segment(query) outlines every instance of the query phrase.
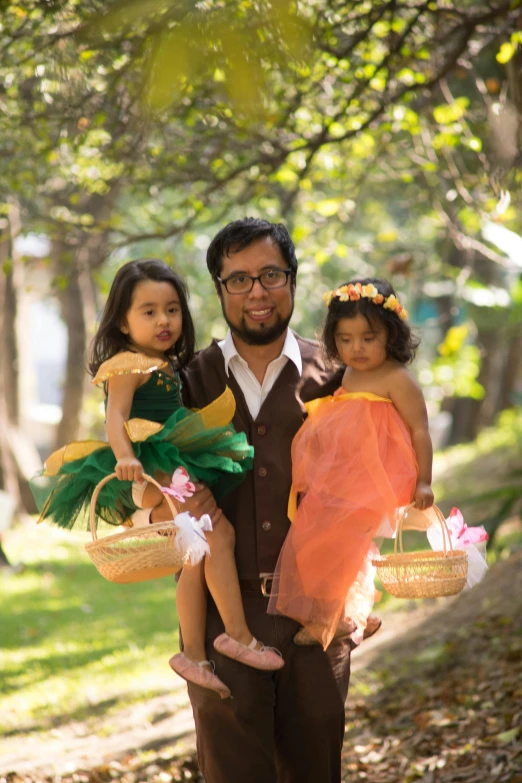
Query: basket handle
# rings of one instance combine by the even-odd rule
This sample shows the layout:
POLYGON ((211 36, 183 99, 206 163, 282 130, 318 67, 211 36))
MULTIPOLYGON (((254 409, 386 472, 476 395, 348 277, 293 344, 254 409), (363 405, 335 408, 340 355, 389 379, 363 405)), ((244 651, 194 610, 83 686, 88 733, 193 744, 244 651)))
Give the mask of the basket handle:
MULTIPOLYGON (((443 542, 443 547, 444 555, 447 555, 448 551, 453 552, 453 548, 449 531, 444 516, 438 507, 434 504, 433 508, 441 527, 443 542)), ((404 522, 410 509, 416 505, 412 502, 405 507, 401 513, 398 521, 396 535, 394 543, 394 553, 397 554, 397 547, 399 543, 400 554, 403 554, 403 534, 404 522)))
MULTIPOLYGON (((102 479, 95 488, 90 503, 90 528, 93 541, 97 541, 97 534, 95 520, 96 505, 98 496, 102 488, 111 480, 117 477, 117 473, 113 472, 102 479)), ((179 510, 171 499, 169 495, 164 495, 174 518, 179 512, 179 510)), ((154 485, 161 490, 161 485, 152 477, 144 472, 143 478, 154 485)))

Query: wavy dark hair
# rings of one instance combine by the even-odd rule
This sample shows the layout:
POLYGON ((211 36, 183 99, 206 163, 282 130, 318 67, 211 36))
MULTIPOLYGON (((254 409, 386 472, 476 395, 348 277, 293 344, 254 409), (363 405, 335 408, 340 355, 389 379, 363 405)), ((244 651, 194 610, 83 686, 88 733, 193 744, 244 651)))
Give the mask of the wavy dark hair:
POLYGON ((168 282, 174 287, 179 297, 182 314, 182 332, 178 340, 165 354, 176 358, 179 367, 184 367, 191 361, 195 352, 195 332, 193 320, 188 305, 188 294, 185 282, 175 271, 160 259, 152 258, 128 262, 119 269, 113 281, 101 318, 99 327, 91 345, 89 371, 94 376, 102 363, 121 351, 130 350, 129 337, 123 333, 120 328, 131 306, 135 288, 142 281, 168 282))
MULTIPOLYGON (((335 335, 337 324, 341 319, 350 319, 355 317, 359 314, 365 317, 372 330, 376 331, 380 327, 384 327, 387 335, 386 350, 387 357, 393 359, 402 364, 408 364, 413 360, 420 341, 412 332, 408 323, 400 318, 395 312, 364 298, 354 301, 342 301, 337 297, 333 297, 329 305, 327 315, 323 329, 322 340, 328 359, 339 362, 340 358, 335 343, 335 335)), ((362 285, 373 284, 382 295, 386 298, 392 294, 398 296, 391 284, 385 280, 376 278, 353 279, 341 285, 360 283, 362 285)))
POLYGON ((228 224, 216 234, 207 251, 207 266, 214 282, 221 274, 224 257, 237 253, 250 245, 254 241, 268 237, 278 246, 282 256, 291 271, 294 282, 297 274, 298 263, 295 252, 295 247, 285 225, 281 223, 272 223, 263 219, 251 217, 246 217, 232 222, 228 224))

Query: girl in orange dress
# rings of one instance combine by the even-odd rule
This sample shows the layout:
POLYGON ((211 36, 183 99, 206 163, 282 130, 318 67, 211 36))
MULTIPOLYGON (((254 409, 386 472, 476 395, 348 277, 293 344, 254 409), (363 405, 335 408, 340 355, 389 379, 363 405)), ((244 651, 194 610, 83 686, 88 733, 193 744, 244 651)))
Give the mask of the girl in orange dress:
POLYGON ((278 560, 268 612, 293 617, 305 627, 294 640, 298 643, 321 643, 325 649, 335 635, 345 635, 354 629, 353 640, 361 641, 374 598, 374 569, 370 562, 377 553, 374 537, 393 535, 398 509, 413 501, 421 511, 434 505, 431 487, 432 449, 425 402, 420 387, 405 365, 412 361, 418 343, 406 321, 407 315, 389 282, 377 279, 361 279, 346 284, 324 296, 328 312, 322 336, 328 358, 342 362, 346 367, 341 386, 332 396, 315 400, 306 405, 308 417, 292 443, 293 483, 288 515, 294 520, 278 560))

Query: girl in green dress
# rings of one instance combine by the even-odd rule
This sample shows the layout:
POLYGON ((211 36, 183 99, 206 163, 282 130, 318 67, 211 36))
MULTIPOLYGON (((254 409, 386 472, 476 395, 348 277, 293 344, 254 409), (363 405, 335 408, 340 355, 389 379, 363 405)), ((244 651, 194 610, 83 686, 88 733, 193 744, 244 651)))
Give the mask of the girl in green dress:
MULTIPOLYGON (((86 518, 93 491, 101 479, 115 471, 119 481, 108 482, 100 491, 96 509, 97 517, 112 525, 132 524, 131 515, 139 508, 151 509, 150 522, 161 521, 171 517, 165 496, 156 486, 143 480, 143 472, 154 476, 160 484, 170 484, 173 473, 206 484, 218 500, 239 483, 252 465, 253 450, 243 433, 236 433, 231 425, 236 403, 230 390, 200 412, 183 408, 179 372, 194 356, 195 333, 184 284, 180 277, 162 261, 151 259, 126 263, 115 276, 93 345, 90 366, 93 382, 104 386, 108 443, 90 440, 66 445, 47 460, 44 473, 51 484, 40 517, 69 529, 86 518)), ((277 670, 284 664, 279 654, 256 641, 246 625, 234 557, 234 529, 220 511, 214 517, 215 528, 206 534, 210 554, 198 563, 185 565, 179 580, 176 598, 185 651, 172 657, 169 664, 182 678, 216 691, 223 699, 231 696, 228 687, 215 675, 213 664, 206 660, 204 643, 206 606, 205 581, 222 618, 226 630, 213 643, 218 652, 262 670, 277 670)), ((179 496, 174 480, 172 495, 190 498, 191 482, 186 483, 179 496)))

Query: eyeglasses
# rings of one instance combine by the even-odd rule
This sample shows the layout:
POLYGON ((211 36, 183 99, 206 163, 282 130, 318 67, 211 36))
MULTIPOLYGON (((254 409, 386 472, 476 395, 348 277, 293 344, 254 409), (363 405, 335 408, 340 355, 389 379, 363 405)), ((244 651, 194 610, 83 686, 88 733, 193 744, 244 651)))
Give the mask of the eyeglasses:
POLYGON ((238 274, 232 275, 226 279, 216 278, 225 288, 229 294, 244 294, 252 291, 256 279, 265 290, 272 290, 281 288, 286 285, 288 277, 293 274, 291 270, 274 269, 270 269, 257 276, 252 276, 244 274, 238 274))

